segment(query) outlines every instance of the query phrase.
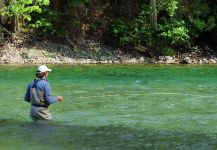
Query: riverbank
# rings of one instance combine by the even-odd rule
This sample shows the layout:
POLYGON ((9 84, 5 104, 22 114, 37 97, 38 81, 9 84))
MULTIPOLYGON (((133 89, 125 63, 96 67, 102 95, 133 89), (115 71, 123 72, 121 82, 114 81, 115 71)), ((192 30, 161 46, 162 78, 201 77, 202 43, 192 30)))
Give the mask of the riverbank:
POLYGON ((144 53, 135 51, 130 53, 123 50, 117 49, 113 49, 97 42, 89 40, 83 40, 77 41, 76 45, 73 45, 61 44, 53 42, 44 41, 26 45, 22 44, 10 43, 3 44, 5 45, 0 48, 0 64, 217 64, 217 57, 214 55, 204 55, 198 50, 194 50, 193 52, 185 53, 180 54, 172 56, 163 56, 147 57, 144 53))

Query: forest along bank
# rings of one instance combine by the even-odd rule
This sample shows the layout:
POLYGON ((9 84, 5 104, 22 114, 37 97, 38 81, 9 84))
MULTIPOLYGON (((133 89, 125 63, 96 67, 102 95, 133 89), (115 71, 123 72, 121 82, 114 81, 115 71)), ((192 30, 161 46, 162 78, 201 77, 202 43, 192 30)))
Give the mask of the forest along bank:
POLYGON ((206 63, 216 63, 217 49, 217 42, 216 44, 217 34, 217 1, 191 0, 117 0, 70 0, 66 1, 58 0, 49 0, 31 1, 21 0, 14 2, 14 0, 0 0, 0 63, 7 63, 66 63, 70 64, 91 63, 163 63, 167 64, 180 63, 194 64, 195 63, 201 64, 206 63))

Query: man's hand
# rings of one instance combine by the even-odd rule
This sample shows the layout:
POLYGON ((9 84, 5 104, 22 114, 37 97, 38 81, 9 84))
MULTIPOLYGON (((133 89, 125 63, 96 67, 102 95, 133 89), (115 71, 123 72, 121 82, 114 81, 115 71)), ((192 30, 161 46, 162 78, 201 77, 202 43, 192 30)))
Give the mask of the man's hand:
POLYGON ((62 97, 64 96, 57 96, 57 100, 60 102, 62 102, 64 98, 62 97))

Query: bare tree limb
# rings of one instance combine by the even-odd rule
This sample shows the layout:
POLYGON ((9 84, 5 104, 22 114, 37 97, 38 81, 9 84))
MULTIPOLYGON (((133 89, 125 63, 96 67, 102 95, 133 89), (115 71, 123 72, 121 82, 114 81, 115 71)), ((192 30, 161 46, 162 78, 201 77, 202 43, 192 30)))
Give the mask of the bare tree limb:
POLYGON ((3 26, 0 24, 0 28, 4 31, 11 36, 12 36, 14 35, 3 26))
POLYGON ((74 42, 72 42, 68 35, 65 34, 65 37, 66 39, 70 45, 71 47, 72 45, 73 50, 76 50, 77 48, 77 46, 75 46, 74 42))
POLYGON ((18 39, 17 35, 16 37, 15 34, 12 33, 8 30, 2 25, 0 23, 0 28, 10 36, 11 36, 12 39, 17 38, 18 39))

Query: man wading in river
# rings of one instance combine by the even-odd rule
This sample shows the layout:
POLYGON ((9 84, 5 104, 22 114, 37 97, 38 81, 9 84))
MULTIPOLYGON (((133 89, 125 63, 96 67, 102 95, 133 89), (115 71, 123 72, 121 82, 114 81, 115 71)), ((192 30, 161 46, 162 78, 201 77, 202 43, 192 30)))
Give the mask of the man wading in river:
POLYGON ((59 102, 63 101, 63 97, 62 96, 58 96, 55 98, 51 96, 51 89, 49 84, 47 80, 48 76, 48 72, 52 71, 47 66, 43 65, 41 67, 40 65, 36 73, 36 79, 30 82, 27 88, 25 96, 25 101, 29 102, 31 103, 30 114, 31 118, 34 120, 51 120, 52 118, 52 116, 49 111, 48 106, 59 101, 59 102))

